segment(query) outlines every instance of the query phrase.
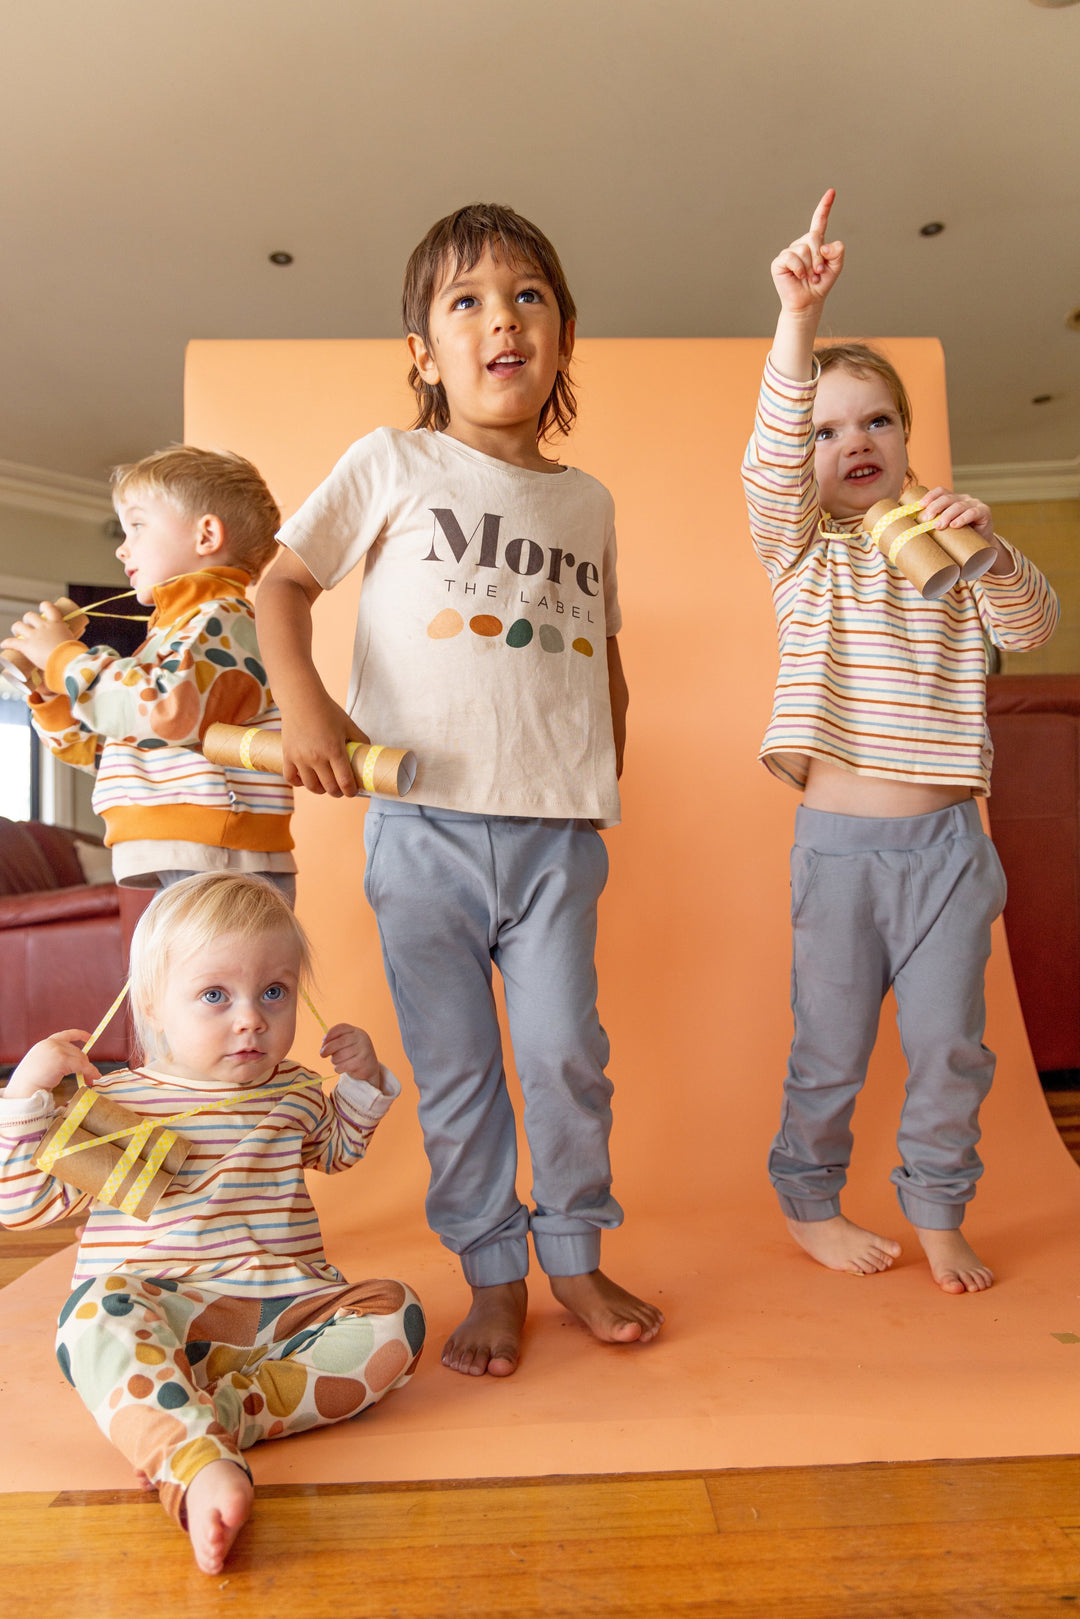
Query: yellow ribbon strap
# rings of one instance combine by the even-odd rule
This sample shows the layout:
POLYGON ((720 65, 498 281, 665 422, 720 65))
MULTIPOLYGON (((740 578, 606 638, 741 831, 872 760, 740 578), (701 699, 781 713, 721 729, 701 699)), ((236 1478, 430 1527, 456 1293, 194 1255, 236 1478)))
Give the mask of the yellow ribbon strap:
MULTIPOLYGON (((921 509, 919 502, 898 505, 879 519, 870 532, 870 540, 877 545, 887 529, 900 519, 918 515, 921 509)), ((895 565, 900 552, 906 544, 919 535, 933 531, 934 521, 924 521, 914 525, 903 532, 891 542, 887 554, 888 563, 895 565)))
POLYGON ((325 1021, 314 1005, 306 990, 301 985, 300 994, 302 999, 325 1034, 329 1034, 329 1028, 325 1021))
POLYGON ((879 519, 869 535, 873 543, 878 544, 886 529, 901 518, 916 516, 920 510, 919 503, 907 503, 895 507, 879 519))
POLYGON ((374 791, 374 771, 377 760, 383 749, 382 745, 375 744, 370 747, 364 761, 362 773, 362 784, 365 790, 369 793, 374 791))
POLYGON ((147 1156, 144 1166, 120 1205, 121 1213, 134 1214, 145 1193, 177 1138, 176 1133, 170 1130, 162 1130, 161 1135, 147 1156))
POLYGON ((39 1168, 44 1172, 48 1173, 57 1159, 64 1153, 70 1139, 93 1105, 97 1094, 89 1088, 84 1087, 81 1093, 75 1097, 56 1133, 48 1145, 41 1153, 38 1160, 39 1168))
POLYGON ((901 534, 890 546, 888 553, 888 561, 895 565, 900 551, 909 541, 922 534, 932 531, 934 526, 933 522, 924 522, 910 528, 901 534))
POLYGON ((251 745, 258 732, 258 728, 249 728, 242 735, 239 745, 239 750, 241 766, 248 771, 256 768, 252 762, 251 751, 251 745))
POLYGON ((131 1140, 97 1195, 100 1201, 112 1204, 122 1184, 138 1162, 151 1133, 156 1126, 152 1119, 144 1119, 131 1132, 131 1140))
MULTIPOLYGON (((93 1032, 83 1048, 84 1053, 88 1053, 109 1024, 123 1002, 128 990, 128 984, 125 983, 118 995, 93 1032)), ((78 1087, 85 1087, 85 1081, 81 1075, 76 1075, 78 1087)))

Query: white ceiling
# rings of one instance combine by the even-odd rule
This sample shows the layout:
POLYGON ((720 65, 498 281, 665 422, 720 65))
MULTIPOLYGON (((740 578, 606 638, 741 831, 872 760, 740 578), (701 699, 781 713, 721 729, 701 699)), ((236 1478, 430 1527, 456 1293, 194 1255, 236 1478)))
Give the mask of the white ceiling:
POLYGON ((949 366, 954 459, 965 464, 1060 460, 1080 455, 1080 338, 1063 321, 1080 300, 1080 6, 1050 10, 1019 0, 412 0, 9 0, 0 27, 0 210, 5 238, 0 263, 0 459, 91 478, 180 436, 183 346, 190 337, 384 337, 397 335, 399 282, 406 255, 434 218, 471 199, 506 201, 537 221, 559 246, 579 307, 582 336, 748 336, 769 332, 776 315, 767 261, 802 228, 826 184, 839 188, 834 224, 849 246, 848 269, 832 304, 834 331, 942 336, 949 366), (276 248, 296 255, 289 269, 267 263, 276 248), (925 240, 917 228, 938 218, 947 231, 925 240))

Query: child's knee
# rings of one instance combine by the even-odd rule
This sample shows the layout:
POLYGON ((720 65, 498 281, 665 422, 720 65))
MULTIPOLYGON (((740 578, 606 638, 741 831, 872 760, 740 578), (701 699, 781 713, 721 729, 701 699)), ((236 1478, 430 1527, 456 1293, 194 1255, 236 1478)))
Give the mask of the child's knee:
POLYGON ((380 1398, 409 1380, 418 1361, 426 1337, 426 1321, 422 1306, 415 1292, 405 1283, 388 1280, 369 1285, 379 1289, 379 1302, 369 1299, 364 1314, 355 1314, 354 1319, 362 1340, 354 1374, 361 1378, 374 1398, 380 1398))

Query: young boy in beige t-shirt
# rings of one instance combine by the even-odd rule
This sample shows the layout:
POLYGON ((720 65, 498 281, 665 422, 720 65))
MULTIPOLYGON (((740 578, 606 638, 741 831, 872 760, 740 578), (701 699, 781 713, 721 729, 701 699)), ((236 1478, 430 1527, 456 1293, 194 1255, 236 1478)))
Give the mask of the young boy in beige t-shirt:
POLYGON ((460 1256, 474 1303, 443 1349, 443 1363, 467 1375, 513 1373, 525 1316, 529 1233, 556 1297, 604 1341, 647 1341, 660 1329, 661 1312, 619 1288, 599 1271, 600 1234, 623 1218, 610 1190, 608 1044, 596 1012, 595 907, 606 878, 607 855, 593 822, 615 823, 626 699, 615 637, 619 627, 612 498, 597 481, 540 454, 547 430, 568 430, 576 409, 568 377, 576 313, 554 248, 533 225, 508 209, 474 204, 437 223, 412 255, 405 279, 404 319, 420 408, 416 432, 382 428, 355 443, 280 534, 284 549, 259 591, 259 636, 282 713, 287 780, 336 795, 356 792, 344 744, 370 736, 415 749, 421 768, 407 801, 371 800, 365 824, 367 894, 376 911, 390 986, 417 1087, 431 1173, 427 1217, 446 1245, 460 1256), (330 700, 311 662, 311 604, 363 559, 365 568, 347 712, 330 700), (534 1177, 531 1213, 516 1195, 516 1137, 492 993, 492 961, 503 976, 534 1177))

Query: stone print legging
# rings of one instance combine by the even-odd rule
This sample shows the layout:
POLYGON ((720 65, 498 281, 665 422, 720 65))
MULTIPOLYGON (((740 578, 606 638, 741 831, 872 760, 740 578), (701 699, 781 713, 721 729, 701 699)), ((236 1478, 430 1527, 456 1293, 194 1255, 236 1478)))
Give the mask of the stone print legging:
POLYGON ((304 1297, 245 1298, 159 1278, 145 1278, 121 1271, 83 1283, 67 1300, 58 1322, 57 1355, 61 1368, 107 1437, 158 1489, 164 1509, 181 1522, 183 1496, 195 1475, 210 1462, 224 1458, 246 1468, 239 1453, 261 1440, 293 1434, 353 1417, 410 1379, 424 1341, 425 1323, 418 1299, 406 1285, 389 1279, 341 1286, 314 1285, 304 1297))

